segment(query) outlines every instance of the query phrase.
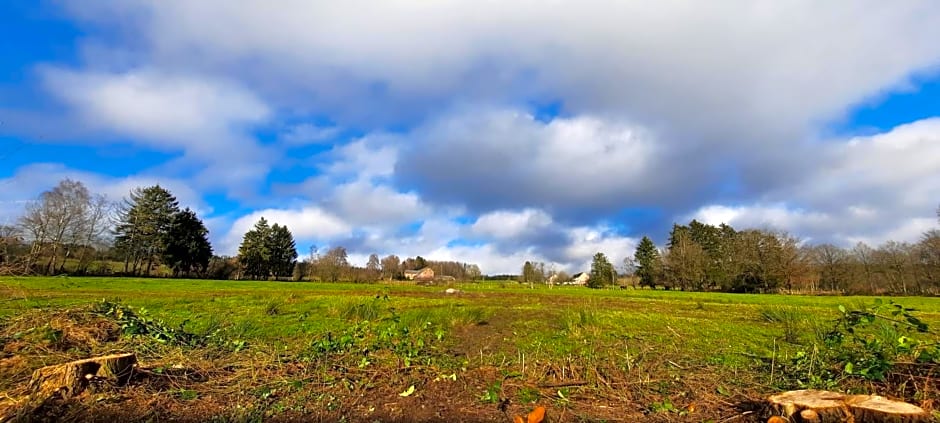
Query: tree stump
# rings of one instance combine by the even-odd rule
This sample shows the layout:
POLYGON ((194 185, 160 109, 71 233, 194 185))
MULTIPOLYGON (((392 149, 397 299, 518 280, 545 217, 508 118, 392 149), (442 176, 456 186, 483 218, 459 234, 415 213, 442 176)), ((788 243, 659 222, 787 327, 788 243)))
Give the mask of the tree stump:
POLYGON ((881 422, 910 423, 929 422, 933 420, 929 414, 921 408, 905 402, 895 401, 879 396, 873 396, 862 395, 851 397, 846 401, 854 416, 857 422, 881 422))
POLYGON ((34 396, 46 398, 58 393, 66 398, 78 395, 85 389, 92 378, 101 378, 113 380, 119 385, 127 384, 133 374, 134 366, 137 362, 136 355, 132 353, 125 353, 85 359, 41 368, 34 371, 29 386, 30 390, 34 396))
POLYGON ((865 395, 847 395, 828 391, 810 390, 798 390, 783 393, 769 397, 768 401, 775 414, 785 417, 789 422, 812 423, 846 422, 861 423, 889 422, 906 423, 932 422, 931 416, 924 410, 914 405, 877 396, 865 395))

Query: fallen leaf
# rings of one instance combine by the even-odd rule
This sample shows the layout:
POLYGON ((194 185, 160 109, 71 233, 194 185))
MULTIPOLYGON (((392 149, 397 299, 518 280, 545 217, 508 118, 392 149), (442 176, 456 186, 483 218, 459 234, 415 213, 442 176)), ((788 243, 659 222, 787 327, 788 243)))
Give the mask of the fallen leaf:
POLYGON ((544 407, 538 405, 532 412, 528 414, 526 423, 542 423, 545 417, 546 411, 544 407))
POLYGON ((513 417, 513 422, 516 423, 526 423, 524 419, 520 416, 517 415, 513 417))
POLYGON ((407 397, 411 395, 415 392, 415 386, 413 385, 411 385, 408 389, 398 395, 402 397, 407 397))

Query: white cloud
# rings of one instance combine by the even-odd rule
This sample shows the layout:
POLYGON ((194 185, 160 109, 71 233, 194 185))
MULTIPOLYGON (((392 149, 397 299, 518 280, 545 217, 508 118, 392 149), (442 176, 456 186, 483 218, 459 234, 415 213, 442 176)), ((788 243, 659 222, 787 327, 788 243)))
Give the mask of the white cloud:
POLYGON ((628 256, 632 257, 638 242, 635 238, 622 236, 612 233, 604 227, 595 228, 583 227, 579 227, 570 229, 571 244, 564 251, 570 262, 579 264, 574 271, 588 271, 595 253, 602 252, 615 267, 619 268, 623 259, 628 256))
POLYGON ((169 73, 150 68, 142 68, 124 72, 77 71, 45 66, 41 73, 47 90, 68 106, 76 127, 112 135, 101 139, 100 143, 114 143, 118 138, 153 150, 184 154, 173 162, 163 165, 167 169, 181 168, 184 174, 198 168, 194 182, 204 188, 225 187, 239 197, 251 196, 247 187, 259 182, 268 172, 277 153, 260 145, 250 133, 250 129, 269 120, 273 114, 268 106, 251 93, 235 84, 224 79, 169 73))
POLYGON ((326 142, 340 134, 340 128, 333 126, 320 126, 307 123, 292 126, 282 133, 279 138, 283 143, 289 146, 300 146, 312 144, 317 144, 326 142))
POLYGON ((876 0, 827 2, 824 6, 809 0, 786 2, 726 1, 716 5, 681 1, 643 2, 595 1, 512 2, 447 1, 434 3, 406 1, 330 2, 288 1, 273 7, 264 0, 243 1, 235 9, 222 0, 111 1, 99 0, 69 6, 73 13, 93 23, 120 27, 149 49, 148 59, 163 65, 239 72, 260 88, 291 102, 346 117, 366 120, 436 110, 443 101, 512 101, 525 96, 562 100, 576 112, 616 112, 699 136, 738 138, 741 134, 790 135, 808 125, 840 116, 846 108, 906 84, 911 74, 938 65, 940 6, 929 0, 887 4, 876 0))
POLYGON ((235 141, 237 129, 261 123, 269 119, 271 113, 267 106, 251 94, 235 85, 207 79, 168 74, 149 69, 138 70, 122 73, 84 72, 53 68, 44 68, 43 75, 48 91, 72 107, 86 125, 130 136, 137 140, 148 143, 148 147, 160 150, 176 149, 196 152, 201 155, 220 154, 219 147, 235 141))
POLYGON ((0 224, 12 223, 21 214, 26 203, 36 199, 41 192, 51 189, 62 180, 68 178, 82 182, 93 193, 105 195, 110 201, 120 201, 128 196, 131 190, 138 187, 145 187, 159 184, 170 191, 178 200, 181 207, 190 207, 202 216, 211 213, 212 209, 203 199, 201 194, 193 189, 183 180, 143 174, 124 177, 116 177, 72 169, 58 163, 34 163, 17 169, 13 175, 5 179, 0 179, 0 224))
POLYGON ((340 180, 353 178, 368 179, 379 177, 387 177, 391 175, 399 157, 399 150, 390 143, 394 137, 378 134, 348 143, 335 146, 332 150, 318 157, 320 161, 325 162, 324 171, 329 177, 340 180))
POLYGON ((789 230, 808 238, 821 241, 831 241, 846 245, 862 240, 876 244, 891 239, 899 241, 914 241, 926 230, 935 225, 934 213, 940 193, 940 119, 928 119, 899 126, 885 133, 831 142, 805 176, 790 184, 782 184, 778 189, 766 194, 764 200, 738 206, 710 205, 701 207, 689 217, 708 223, 727 223, 737 227, 770 227, 789 230))
POLYGON ((330 239, 351 233, 352 227, 342 219, 315 206, 296 209, 270 209, 258 210, 238 218, 231 225, 228 233, 214 241, 217 254, 234 255, 245 233, 252 228, 262 216, 272 225, 276 223, 288 227, 296 239, 304 240, 317 239, 330 239))
POLYGON ((429 214, 429 210, 415 193, 404 193, 398 192, 386 185, 373 185, 367 181, 360 180, 341 185, 335 188, 331 198, 325 202, 325 206, 342 216, 351 223, 364 226, 379 225, 395 225, 407 223, 425 217, 429 214))
POLYGON ((528 235, 546 228, 552 224, 552 217, 543 211, 529 208, 519 211, 507 211, 503 210, 492 212, 482 215, 472 224, 471 229, 474 234, 491 238, 514 238, 528 235))
MULTIPOLYGON (((481 110, 449 117, 415 130, 407 136, 410 143, 405 151, 410 159, 399 161, 395 169, 396 177, 406 185, 418 188, 427 199, 438 202, 464 204, 474 210, 534 207, 559 210, 612 208, 621 206, 627 199, 651 200, 667 195, 668 184, 675 181, 674 173, 661 172, 669 157, 658 146, 655 136, 642 127, 586 116, 554 119, 550 122, 542 122, 527 114, 512 110, 481 110)), ((683 185, 683 189, 693 190, 703 178, 683 185)))

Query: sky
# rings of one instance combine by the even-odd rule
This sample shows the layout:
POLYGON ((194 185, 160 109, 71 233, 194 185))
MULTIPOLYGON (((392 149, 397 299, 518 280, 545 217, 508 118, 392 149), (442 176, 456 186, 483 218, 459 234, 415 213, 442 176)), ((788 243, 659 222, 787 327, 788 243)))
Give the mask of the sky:
POLYGON ((370 253, 478 263, 485 273, 518 273, 526 260, 543 261, 556 270, 586 271, 594 252, 604 252, 618 265, 644 234, 663 244, 673 222, 700 221, 788 231, 807 242, 851 245, 858 242, 913 241, 937 225, 940 183, 940 3, 930 0, 891 2, 872 0, 603 1, 385 0, 315 1, 131 0, 13 1, 0 2, 0 223, 14 223, 24 204, 66 177, 80 180, 93 190, 120 201, 133 187, 161 184, 204 218, 217 254, 234 254, 245 231, 261 216, 291 228, 303 257, 314 248, 346 247, 354 264, 363 264, 370 253))

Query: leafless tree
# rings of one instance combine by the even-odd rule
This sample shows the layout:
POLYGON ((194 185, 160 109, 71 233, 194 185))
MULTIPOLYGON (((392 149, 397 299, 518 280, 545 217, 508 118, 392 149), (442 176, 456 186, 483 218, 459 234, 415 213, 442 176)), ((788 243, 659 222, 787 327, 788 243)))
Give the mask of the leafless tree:
POLYGON ((382 258, 380 263, 383 277, 390 280, 396 277, 400 271, 401 262, 398 256, 394 255, 389 255, 383 258, 382 258))

